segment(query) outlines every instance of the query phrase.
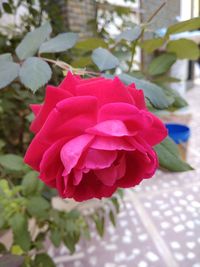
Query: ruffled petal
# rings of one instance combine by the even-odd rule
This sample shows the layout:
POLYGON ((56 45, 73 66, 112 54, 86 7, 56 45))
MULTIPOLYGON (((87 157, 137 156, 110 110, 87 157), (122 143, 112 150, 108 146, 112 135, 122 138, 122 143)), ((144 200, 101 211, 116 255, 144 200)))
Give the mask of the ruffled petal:
POLYGON ((78 162, 82 154, 89 146, 93 138, 93 136, 91 135, 85 134, 74 138, 68 142, 62 147, 60 155, 61 156, 61 160, 63 164, 65 169, 63 175, 63 176, 67 176, 76 165, 78 162))
POLYGON ((110 186, 105 186, 101 181, 97 179, 96 175, 91 171, 89 173, 85 174, 81 182, 78 186, 74 187, 75 189, 72 196, 75 200, 80 202, 81 201, 90 200, 88 199, 96 198, 100 199, 103 197, 110 197, 115 192, 117 188, 116 185, 110 186))
POLYGON ((131 136, 137 134, 137 131, 130 132, 122 121, 118 120, 108 120, 99 123, 93 127, 86 130, 86 132, 91 134, 105 136, 114 136, 118 137, 123 136, 131 136))
POLYGON ((126 126, 129 131, 133 132, 137 131, 142 130, 146 127, 147 127, 151 126, 152 122, 152 120, 148 113, 140 110, 136 107, 132 105, 125 103, 112 103, 104 105, 99 111, 98 116, 98 122, 100 122, 108 120, 121 120, 126 126))
POLYGON ((126 171, 126 167, 125 156, 123 155, 120 159, 118 163, 111 166, 107 168, 99 170, 95 170, 94 172, 98 179, 105 185, 109 186, 113 186, 116 181, 124 176, 124 175, 126 171))
POLYGON ((79 84, 81 80, 80 79, 80 78, 74 75, 69 71, 68 72, 66 76, 63 80, 58 87, 71 93, 73 96, 76 95, 75 89, 77 84, 79 84))
POLYGON ((144 95, 143 90, 140 90, 136 89, 135 84, 132 84, 128 86, 130 94, 131 94, 135 102, 135 106, 140 109, 146 109, 144 110, 148 109, 146 107, 145 99, 144 95))
POLYGON ((30 104, 30 107, 35 116, 37 116, 40 111, 40 110, 42 106, 41 104, 30 104))
POLYGON ((98 169, 102 169, 111 166, 117 157, 117 151, 111 151, 99 150, 91 148, 89 148, 80 160, 77 165, 76 168, 81 169, 91 169, 93 170, 98 169))
POLYGON ((44 153, 51 145, 57 141, 62 138, 70 139, 76 136, 83 134, 85 130, 90 127, 96 123, 97 111, 97 103, 96 98, 87 96, 89 97, 72 97, 60 102, 58 106, 52 110, 46 121, 41 129, 36 135, 29 146, 24 159, 26 163, 36 170, 40 170, 39 169, 40 162, 44 153))
POLYGON ((99 106, 106 105, 104 104, 115 102, 123 102, 131 104, 133 104, 133 100, 128 90, 127 89, 121 82, 117 77, 113 80, 107 79, 103 79, 97 80, 91 83, 88 83, 77 85, 76 89, 77 95, 89 95, 97 97, 99 106))
POLYGON ((90 146, 91 148, 103 150, 113 151, 117 150, 121 150, 134 151, 135 149, 135 147, 129 142, 122 138, 118 137, 112 137, 96 136, 90 146))
POLYGON ((65 138, 59 140, 49 147, 44 153, 42 159, 40 163, 40 178, 46 183, 50 180, 54 179, 55 181, 58 174, 58 170, 61 169, 62 169, 61 176, 64 169, 64 167, 60 158, 60 153, 61 149, 66 142, 68 140, 65 138))
POLYGON ((145 130, 141 132, 141 135, 140 135, 149 145, 154 146, 157 144, 158 144, 164 140, 167 137, 168 133, 167 129, 162 121, 157 117, 151 113, 149 111, 149 116, 151 116, 152 122, 151 127, 145 127, 145 130))
POLYGON ((46 90, 46 94, 45 98, 44 103, 41 107, 41 108, 35 119, 32 123, 30 127, 31 131, 32 131, 35 133, 37 133, 41 128, 42 127, 51 111, 53 110, 58 102, 64 99, 68 98, 72 96, 69 92, 65 91, 66 90, 59 89, 56 87, 51 86, 47 86, 46 90))

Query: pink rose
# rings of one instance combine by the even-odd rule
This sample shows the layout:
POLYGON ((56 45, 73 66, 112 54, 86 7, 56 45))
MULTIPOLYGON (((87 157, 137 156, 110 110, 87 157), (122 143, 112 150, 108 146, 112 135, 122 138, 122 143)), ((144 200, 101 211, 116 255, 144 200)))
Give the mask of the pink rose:
POLYGON ((61 197, 66 198, 73 198, 77 201, 82 201, 93 198, 109 197, 115 192, 117 188, 125 188, 132 187, 138 184, 145 178, 150 178, 155 172, 158 166, 158 161, 156 153, 152 147, 161 142, 167 136, 167 130, 161 121, 154 115, 147 110, 142 90, 137 90, 134 84, 126 86, 116 77, 114 80, 102 78, 98 78, 82 79, 68 72, 68 75, 58 87, 51 86, 47 86, 45 99, 43 104, 34 104, 31 107, 35 115, 35 118, 31 125, 31 130, 36 134, 25 155, 25 162, 40 173, 40 179, 48 185, 57 189, 61 197))

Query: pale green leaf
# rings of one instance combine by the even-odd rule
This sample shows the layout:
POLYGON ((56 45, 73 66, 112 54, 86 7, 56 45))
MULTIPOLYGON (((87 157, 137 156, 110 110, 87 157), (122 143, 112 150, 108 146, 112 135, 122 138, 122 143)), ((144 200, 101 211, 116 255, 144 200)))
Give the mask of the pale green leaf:
POLYGON ((0 88, 6 87, 8 85, 18 77, 20 67, 19 64, 10 61, 4 60, 0 60, 0 88))
POLYGON ((52 72, 51 69, 47 63, 43 60, 39 58, 35 57, 31 57, 27 59, 26 59, 22 65, 20 71, 19 76, 21 81, 25 86, 29 88, 34 92, 38 89, 44 85, 50 80, 52 72))
POLYGON ((34 266, 37 267, 35 266, 40 267, 56 267, 55 263, 53 261, 48 254, 42 253, 41 254, 37 254, 34 261, 34 266))
POLYGON ((28 195, 32 195, 36 194, 41 191, 44 185, 42 181, 38 178, 38 173, 34 171, 30 171, 23 177, 22 184, 22 190, 23 194, 27 196, 28 195))
POLYGON ((16 53, 19 58, 19 59, 23 60, 31 56, 35 55, 41 45, 44 41, 48 39, 52 31, 51 24, 50 26, 49 22, 47 22, 40 27, 36 29, 31 32, 27 33, 23 40, 20 43, 17 47, 16 49, 16 53))
POLYGON ((197 18, 192 18, 192 19, 177 23, 168 27, 168 29, 166 33, 167 36, 171 34, 174 34, 182 32, 194 30, 200 28, 200 17, 195 17, 197 18))
POLYGON ((199 48, 197 44, 191 40, 186 39, 182 38, 182 39, 170 41, 167 45, 167 51, 170 52, 175 53, 179 59, 186 59, 197 60, 199 57, 199 48))
POLYGON ((48 201, 42 197, 40 196, 33 196, 35 197, 31 197, 28 202, 27 207, 28 212, 33 216, 39 218, 44 218, 48 217, 48 211, 50 207, 50 205, 48 201))
POLYGON ((0 165, 5 168, 12 171, 23 171, 25 169, 25 165, 23 161, 23 158, 17 155, 11 154, 8 154, 4 155, 0 155, 0 165))
POLYGON ((143 41, 140 45, 140 47, 144 49, 147 53, 151 53, 163 45, 163 39, 161 38, 154 38, 156 39, 151 39, 143 41))
POLYGON ((149 99, 153 106, 154 106, 159 109, 163 109, 168 107, 169 106, 173 103, 174 99, 169 99, 165 94, 162 88, 159 86, 155 84, 145 80, 141 80, 131 76, 127 74, 121 74, 119 76, 122 81, 127 84, 135 83, 135 84, 138 89, 142 89, 144 91, 144 95, 149 99))
POLYGON ((78 34, 69 32, 70 33, 64 33, 60 34, 44 43, 40 46, 39 53, 51 53, 62 52, 67 50, 73 47, 76 43, 78 39, 78 34))
POLYGON ((50 238, 55 247, 59 247, 62 238, 60 229, 56 229, 58 228, 54 229, 51 229, 51 231, 50 238))
POLYGON ((154 58, 151 62, 148 67, 148 71, 150 75, 159 75, 164 73, 168 71, 173 64, 175 63, 176 59, 176 55, 173 53, 165 53, 159 56, 154 58))
POLYGON ((118 42, 122 40, 123 39, 131 42, 139 38, 140 34, 141 36, 142 28, 138 25, 137 24, 134 28, 130 29, 128 29, 119 34, 116 38, 117 43, 118 42))
POLYGON ((181 159, 178 150, 177 146, 168 136, 163 142, 156 146, 154 148, 158 155, 159 161, 160 166, 168 170, 175 172, 181 172, 185 171, 192 170, 192 167, 181 159))
POLYGON ((109 216, 110 220, 114 227, 115 225, 116 227, 116 222, 114 212, 111 210, 110 209, 109 216))
POLYGON ((28 251, 30 247, 31 240, 30 239, 30 235, 28 231, 28 222, 27 217, 23 214, 17 213, 10 219, 10 223, 14 236, 14 240, 15 244, 19 245, 24 251, 28 251))
POLYGON ((13 60, 11 53, 3 53, 5 54, 1 54, 0 57, 0 61, 7 61, 12 62, 13 60))
POLYGON ((83 56, 85 57, 81 57, 72 61, 71 64, 73 67, 78 68, 83 68, 89 65, 93 64, 90 56, 83 56))
POLYGON ((75 48, 84 50, 85 51, 90 51, 95 49, 99 47, 107 48, 107 45, 103 39, 95 37, 90 37, 92 38, 86 38, 88 39, 78 42, 75 46, 75 48))
POLYGON ((93 62, 97 65, 101 72, 102 71, 112 69, 118 66, 119 64, 119 60, 107 50, 103 48, 99 47, 100 48, 95 49, 92 54, 92 58, 93 62))

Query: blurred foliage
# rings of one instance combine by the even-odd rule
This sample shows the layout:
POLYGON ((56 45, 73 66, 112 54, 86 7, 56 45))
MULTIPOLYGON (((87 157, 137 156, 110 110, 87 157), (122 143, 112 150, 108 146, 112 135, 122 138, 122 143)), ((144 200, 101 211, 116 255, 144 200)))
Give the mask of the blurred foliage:
MULTIPOLYGON (((40 266, 55 266, 51 258, 45 253, 45 241, 48 237, 56 248, 63 242, 72 254, 80 238, 90 238, 90 226, 92 221, 101 237, 104 233, 105 221, 108 217, 114 226, 116 222, 116 215, 119 211, 119 197, 122 191, 108 200, 103 200, 103 206, 87 216, 76 207, 68 212, 57 210, 52 204, 52 200, 56 195, 55 191, 48 188, 37 178, 38 174, 23 164, 23 156, 32 136, 28 128, 33 118, 29 108, 29 104, 43 101, 45 86, 47 82, 57 86, 63 77, 63 70, 70 70, 85 77, 103 75, 111 78, 117 74, 123 82, 129 84, 134 82, 138 88, 143 89, 148 107, 151 111, 166 109, 174 110, 186 106, 186 101, 176 92, 169 87, 172 82, 178 82, 178 78, 169 76, 170 69, 178 58, 198 59, 199 49, 195 43, 181 40, 173 41, 171 35, 187 30, 193 30, 199 27, 200 19, 198 18, 170 26, 164 36, 144 40, 144 34, 148 29, 149 22, 139 25, 132 23, 132 8, 113 5, 110 9, 100 9, 98 13, 98 20, 90 21, 94 26, 94 36, 83 40, 78 40, 78 33, 68 33, 55 1, 9 0, 3 1, 0 16, 9 15, 15 17, 14 24, 0 25, 0 167, 0 230, 5 231, 11 229, 14 237, 11 247, 7 248, 0 243, 0 253, 6 255, 0 259, 3 265, 11 267, 19 266, 23 263, 23 267, 40 266), (135 55, 138 48, 142 49, 143 53, 155 55, 148 66, 141 66, 140 62, 136 62, 135 55), (117 36, 111 36, 109 29, 110 24, 114 24, 119 33, 117 36), (22 6, 27 11, 20 17, 19 10, 22 6), (116 15, 122 19, 119 26, 115 20, 116 15), (8 258, 9 253, 14 255, 8 258), (188 51, 187 46, 192 48, 188 51)), ((174 143, 168 139, 156 148, 159 157, 161 166, 172 171, 182 171, 191 170, 190 166, 181 160, 174 143)), ((107 2, 102 0, 100 4, 104 4, 107 2)))

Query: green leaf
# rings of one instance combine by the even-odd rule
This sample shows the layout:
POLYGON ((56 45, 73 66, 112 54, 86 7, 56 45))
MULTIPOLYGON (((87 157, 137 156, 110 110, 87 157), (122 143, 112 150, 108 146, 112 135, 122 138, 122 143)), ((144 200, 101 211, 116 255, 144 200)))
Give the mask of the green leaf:
POLYGON ((156 39, 151 39, 143 41, 140 45, 140 47, 144 49, 147 53, 151 53, 163 45, 163 39, 161 38, 154 38, 156 39))
POLYGON ((44 184, 40 181, 38 177, 38 173, 34 171, 30 171, 23 177, 22 184, 22 191, 25 196, 32 195, 36 194, 41 191, 44 186, 44 184))
POLYGON ((172 76, 160 75, 161 76, 157 76, 153 78, 153 82, 160 83, 176 83, 181 81, 181 80, 177 78, 172 76))
POLYGON ((78 34, 69 32, 70 33, 64 33, 60 34, 44 43, 40 46, 39 53, 51 53, 62 52, 67 50, 73 47, 76 43, 78 39, 78 34))
POLYGON ((142 89, 144 92, 145 97, 146 97, 149 99, 153 106, 154 106, 159 109, 163 109, 168 107, 173 103, 174 99, 169 99, 165 94, 162 88, 159 86, 155 84, 148 81, 138 79, 127 74, 121 74, 119 76, 122 81, 127 84, 135 83, 137 88, 140 89, 142 89))
POLYGON ((40 267, 56 267, 55 263, 53 261, 49 255, 44 253, 39 253, 41 254, 37 254, 34 261, 34 266, 37 267, 35 266, 40 267))
POLYGON ((8 5, 10 4, 5 2, 3 3, 2 4, 3 8, 6 13, 11 14, 12 14, 12 9, 10 5, 8 5))
POLYGON ((115 208, 117 214, 118 212, 119 214, 120 208, 119 202, 117 198, 118 197, 112 197, 111 200, 115 208))
POLYGON ((115 225, 116 227, 116 223, 115 216, 112 210, 110 210, 109 215, 110 220, 114 227, 115 225))
POLYGON ((165 53, 159 56, 154 58, 151 62, 148 67, 148 71, 150 75, 159 75, 167 72, 170 68, 176 61, 176 55, 173 53, 165 53))
POLYGON ((64 243, 71 253, 74 253, 75 251, 75 247, 76 243, 74 238, 72 234, 69 234, 65 236, 64 237, 63 241, 64 243))
POLYGON ((98 233, 101 237, 103 237, 105 228, 105 221, 104 217, 97 214, 96 213, 93 217, 94 222, 95 222, 96 229, 98 233))
POLYGON ((183 39, 175 40, 168 42, 167 47, 167 51, 170 52, 175 53, 179 59, 186 59, 197 60, 199 57, 199 48, 197 44, 191 40, 186 39, 182 38, 183 39))
POLYGON ((61 233, 60 229, 56 229, 58 228, 54 229, 51 229, 51 231, 50 238, 55 247, 59 247, 61 242, 61 233))
POLYGON ((23 158, 17 155, 11 154, 8 154, 4 155, 0 155, 0 165, 5 168, 12 171, 23 171, 25 169, 25 165, 23 161, 23 158))
POLYGON ((20 246, 18 245, 13 245, 11 248, 11 253, 15 255, 23 255, 24 253, 24 252, 20 246))
POLYGON ((48 39, 52 31, 51 25, 47 22, 40 27, 31 32, 27 33, 23 40, 20 43, 15 50, 17 55, 19 58, 19 59, 23 60, 31 56, 35 55, 42 43, 47 39, 48 39))
POLYGON ((181 159, 178 150, 177 146, 168 136, 163 142, 156 146, 154 148, 158 155, 159 161, 160 166, 171 171, 176 172, 181 172, 185 171, 192 170, 192 167, 181 159))
POLYGON ((48 217, 48 212, 50 207, 50 203, 47 200, 40 196, 36 196, 32 197, 28 200, 27 207, 28 212, 33 216, 39 218, 44 218, 48 217))
POLYGON ((0 88, 6 87, 8 85, 14 80, 18 77, 20 67, 19 64, 5 60, 5 56, 3 61, 2 59, 0 62, 0 88))
POLYGON ((0 61, 7 61, 12 62, 13 60, 12 55, 9 53, 3 53, 5 54, 1 54, 0 57, 0 61))
POLYGON ((100 48, 95 49, 92 54, 92 58, 93 62, 97 65, 101 72, 102 71, 112 69, 118 66, 119 64, 119 60, 114 56, 107 50, 103 48, 99 47, 100 48))
POLYGON ((108 45, 107 45, 103 39, 94 37, 90 37, 92 38, 88 38, 85 40, 81 41, 76 44, 75 48, 80 49, 86 51, 90 51, 95 49, 99 47, 107 48, 108 45))
POLYGON ((10 223, 13 232, 14 238, 14 243, 20 246, 24 251, 28 251, 30 247, 31 242, 30 235, 28 231, 28 222, 27 217, 23 214, 17 213, 19 214, 16 214, 11 218, 9 223, 10 223))
POLYGON ((6 254, 8 255, 4 255, 0 257, 0 267, 21 267, 24 261, 24 257, 20 256, 13 255, 11 254, 6 254))
POLYGON ((39 58, 35 57, 31 57, 27 59, 26 59, 22 65, 20 71, 19 76, 21 81, 25 86, 29 88, 34 92, 35 92, 41 87, 44 85, 50 80, 52 72, 51 69, 47 63, 43 60, 39 58))
POLYGON ((0 254, 2 254, 6 252, 7 250, 4 244, 2 243, 0 243, 0 254))
POLYGON ((182 32, 194 30, 199 28, 200 26, 200 17, 195 17, 197 18, 192 18, 192 19, 177 23, 168 27, 168 29, 166 33, 166 37, 167 36, 171 34, 174 34, 182 32))
POLYGON ((131 42, 137 39, 139 39, 137 38, 141 35, 142 29, 139 25, 137 25, 132 29, 128 29, 119 34, 116 38, 117 43, 118 42, 122 40, 123 39, 131 42))
POLYGON ((92 61, 90 56, 86 56, 84 57, 83 57, 76 59, 71 62, 71 65, 76 68, 83 68, 87 66, 92 64, 92 61))

